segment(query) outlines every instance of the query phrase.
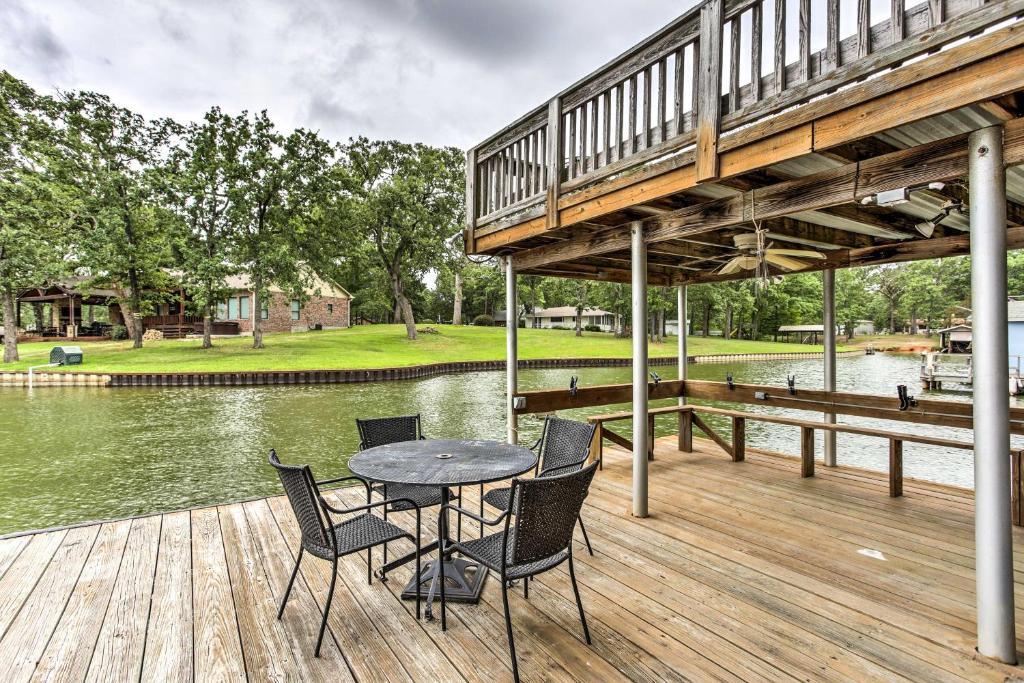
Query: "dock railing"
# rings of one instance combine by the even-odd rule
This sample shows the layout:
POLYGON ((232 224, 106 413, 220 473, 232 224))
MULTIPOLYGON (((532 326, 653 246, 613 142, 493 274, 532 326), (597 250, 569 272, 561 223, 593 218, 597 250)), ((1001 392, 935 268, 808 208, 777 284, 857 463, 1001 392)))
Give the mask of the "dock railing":
POLYGON ((837 91, 1021 14, 1022 0, 932 0, 906 7, 905 0, 892 0, 888 16, 872 24, 869 0, 705 0, 664 28, 472 148, 467 155, 467 246, 472 247, 474 238, 531 217, 547 216, 548 227, 557 227, 559 197, 649 161, 683 151, 685 163, 694 163, 697 182, 718 178, 718 152, 750 142, 739 128, 837 91), (856 14, 852 30, 842 26, 841 18, 856 14))

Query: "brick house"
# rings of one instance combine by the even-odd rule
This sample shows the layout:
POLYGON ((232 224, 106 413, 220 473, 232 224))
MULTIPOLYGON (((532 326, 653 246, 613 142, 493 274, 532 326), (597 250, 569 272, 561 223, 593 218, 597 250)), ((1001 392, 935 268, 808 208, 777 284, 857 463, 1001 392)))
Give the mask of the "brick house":
MULTIPOLYGON (((303 298, 296 298, 274 285, 269 286, 269 298, 260 312, 263 332, 304 331, 318 327, 322 329, 348 328, 351 324, 350 309, 351 295, 339 285, 314 277, 312 282, 305 288, 303 298)), ((237 322, 240 334, 250 334, 253 326, 253 317, 257 312, 252 309, 253 295, 248 279, 244 276, 229 277, 227 284, 233 291, 226 301, 218 306, 216 320, 227 322, 237 322)))

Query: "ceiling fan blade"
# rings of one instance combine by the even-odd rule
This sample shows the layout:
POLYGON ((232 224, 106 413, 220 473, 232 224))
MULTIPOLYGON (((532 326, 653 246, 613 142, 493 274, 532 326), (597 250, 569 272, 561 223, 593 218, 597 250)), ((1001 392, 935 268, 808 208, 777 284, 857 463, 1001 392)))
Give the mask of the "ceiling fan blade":
POLYGON ((807 267, 808 264, 804 262, 791 257, 773 254, 766 255, 766 260, 770 263, 785 270, 793 271, 796 270, 801 270, 807 267))
POLYGON ((724 264, 718 271, 719 274, 734 274, 744 269, 742 262, 743 257, 735 257, 724 264))
POLYGON ((791 256, 794 257, 816 259, 826 259, 825 255, 819 252, 809 250, 791 249, 782 249, 770 248, 765 251, 769 255, 791 256))

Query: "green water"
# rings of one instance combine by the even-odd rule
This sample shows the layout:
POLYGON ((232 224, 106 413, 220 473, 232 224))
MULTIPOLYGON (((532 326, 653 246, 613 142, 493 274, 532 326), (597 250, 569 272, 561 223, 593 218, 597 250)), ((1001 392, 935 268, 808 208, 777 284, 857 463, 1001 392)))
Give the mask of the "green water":
MULTIPOLYGON (((504 372, 484 372, 378 384, 233 388, 102 389, 82 387, 0 390, 0 534, 91 520, 121 517, 271 495, 280 491, 276 475, 266 463, 266 451, 275 447, 284 461, 310 463, 318 479, 344 474, 346 460, 358 447, 354 418, 420 412, 428 437, 504 439, 504 372)), ((839 389, 894 396, 897 382, 917 387, 918 357, 881 354, 839 359, 839 389)), ((797 374, 798 386, 819 387, 822 381, 821 359, 690 366, 691 378, 721 380, 731 371, 737 381, 784 386, 787 374, 797 374)), ((971 453, 907 444, 905 474, 963 486, 972 486, 971 453)), ((567 387, 571 376, 578 375, 582 386, 630 381, 630 368, 580 368, 520 372, 521 389, 567 387)), ((887 464, 887 444, 879 439, 839 435, 840 462, 882 470, 887 464)), ((748 444, 795 453, 799 450, 797 429, 750 422, 747 427, 748 444)), ((969 432, 914 425, 899 425, 907 430, 969 440, 969 432)), ((539 435, 541 421, 528 417, 521 422, 522 441, 530 443, 539 435)), ((563 413, 577 418, 617 408, 603 407, 563 413)), ((666 379, 675 377, 675 367, 655 368, 666 379)), ((893 427, 883 422, 852 418, 843 421, 893 427)), ((665 420, 658 433, 670 432, 670 420, 665 420)))

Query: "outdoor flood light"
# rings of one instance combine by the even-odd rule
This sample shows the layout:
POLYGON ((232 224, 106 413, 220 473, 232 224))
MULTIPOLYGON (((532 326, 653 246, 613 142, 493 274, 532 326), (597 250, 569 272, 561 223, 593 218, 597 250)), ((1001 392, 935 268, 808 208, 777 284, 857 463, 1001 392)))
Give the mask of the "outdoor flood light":
POLYGON ((875 203, 880 206, 893 206, 909 202, 910 200, 910 189, 905 187, 893 190, 889 190, 877 193, 875 196, 875 203))

